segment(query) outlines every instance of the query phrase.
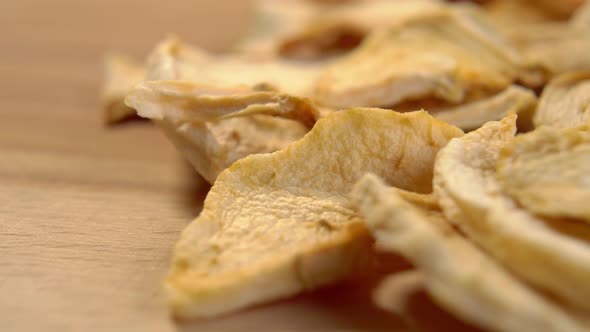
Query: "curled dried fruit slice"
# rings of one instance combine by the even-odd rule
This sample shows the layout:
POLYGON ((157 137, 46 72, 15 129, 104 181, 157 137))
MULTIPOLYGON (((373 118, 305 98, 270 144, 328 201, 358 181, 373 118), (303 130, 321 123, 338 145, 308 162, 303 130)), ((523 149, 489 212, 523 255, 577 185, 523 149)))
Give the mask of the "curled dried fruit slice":
POLYGON ((544 69, 545 73, 545 81, 556 75, 570 71, 579 71, 590 70, 590 59, 586 56, 590 51, 590 27, 580 26, 575 26, 571 24, 561 23, 553 23, 551 24, 531 24, 527 25, 513 24, 505 25, 502 30, 508 38, 523 55, 524 61, 532 66, 538 66, 544 69))
POLYGON ((273 60, 255 60, 234 56, 214 57, 201 50, 188 46, 173 38, 162 42, 150 56, 148 75, 149 80, 181 80, 185 82, 170 82, 146 83, 140 86, 129 99, 129 103, 137 107, 140 115, 151 118, 157 122, 176 146, 207 181, 213 183, 219 173, 237 160, 254 153, 273 152, 304 136, 316 116, 320 114, 305 98, 294 97, 284 91, 295 92, 303 96, 309 85, 308 80, 314 71, 311 65, 302 66, 273 60), (264 114, 282 115, 302 120, 305 125, 297 121, 264 114))
POLYGON ((148 63, 148 80, 179 80, 190 81, 202 84, 214 85, 222 87, 244 85, 253 89, 264 90, 274 90, 298 96, 307 96, 311 95, 312 84, 324 63, 320 62, 300 62, 263 58, 253 58, 241 55, 213 55, 198 48, 187 45, 175 38, 170 38, 160 43, 150 55, 148 63))
POLYGON ((312 16, 316 15, 319 6, 317 6, 308 1, 288 0, 277 1, 273 0, 255 0, 253 9, 252 20, 247 29, 244 37, 234 47, 234 51, 259 57, 275 57, 277 52, 277 47, 286 36, 297 32, 302 26, 306 25, 312 16))
POLYGON ((413 100, 436 99, 453 104, 481 98, 498 92, 509 86, 520 73, 517 63, 519 59, 516 53, 502 41, 499 35, 479 21, 477 15, 472 15, 470 11, 456 11, 446 8, 441 9, 408 19, 381 30, 374 31, 361 46, 347 56, 328 65, 318 78, 316 85, 315 98, 320 104, 331 107, 371 106, 388 107, 404 102, 413 100))
POLYGON ((128 105, 138 110, 138 115, 151 119, 162 128, 175 145, 191 163, 200 175, 210 183, 214 182, 218 174, 237 160, 254 153, 272 152, 285 147, 292 142, 302 137, 308 131, 308 127, 298 121, 265 115, 270 114, 295 118, 309 125, 314 121, 313 108, 307 100, 271 91, 254 91, 247 87, 220 88, 212 86, 176 81, 153 81, 139 84, 126 99, 128 105))
POLYGON ((324 7, 320 14, 312 15, 306 23, 298 30, 294 31, 278 42, 278 52, 282 57, 305 59, 314 59, 341 54, 356 48, 371 31, 398 23, 410 18, 418 16, 444 8, 444 4, 437 1, 427 0, 404 0, 398 1, 378 0, 362 1, 347 3, 336 6, 324 7))
POLYGON ((590 145, 590 126, 573 128, 559 129, 543 127, 525 135, 520 135, 504 147, 499 157, 497 168, 497 175, 502 187, 503 191, 507 193, 526 209, 540 216, 551 218, 575 218, 590 222, 590 145))
POLYGON ((518 114, 518 127, 520 131, 527 131, 533 128, 532 119, 537 103, 537 99, 534 93, 528 89, 513 85, 494 96, 462 105, 453 107, 428 109, 434 116, 439 119, 459 127, 464 130, 473 130, 478 128, 487 122, 500 120, 510 113, 514 113, 518 114))
POLYGON ((357 180, 366 172, 375 172, 395 186, 420 192, 431 192, 432 166, 436 153, 449 139, 463 134, 459 129, 434 119, 424 112, 400 114, 388 110, 366 109, 355 109, 334 113, 319 121, 304 138, 275 153, 253 155, 240 160, 222 172, 208 194, 201 215, 185 229, 176 247, 172 268, 166 281, 167 292, 175 315, 182 317, 213 316, 248 306, 293 295, 347 276, 366 260, 371 244, 371 238, 359 218, 347 206, 346 195, 357 180))
POLYGON ((164 120, 164 114, 173 122, 184 121, 188 122, 199 121, 203 122, 258 114, 273 115, 296 120, 310 127, 315 123, 316 119, 320 117, 319 112, 306 98, 300 98, 274 91, 257 91, 245 86, 239 86, 222 88, 215 86, 198 84, 187 81, 151 81, 137 85, 129 94, 126 100, 128 105, 137 109, 140 116, 158 120, 164 120))
POLYGON ((387 186, 378 178, 372 175, 368 175, 356 184, 351 194, 352 199, 363 218, 376 239, 378 248, 402 254, 413 263, 422 273, 427 289, 442 306, 471 323, 492 330, 521 332, 524 326, 531 331, 585 331, 588 327, 582 321, 537 293, 532 289, 516 278, 457 232, 448 222, 432 197, 407 193, 387 186))
POLYGON ((558 127, 574 127, 586 123, 590 123, 590 72, 574 72, 560 75, 551 81, 544 89, 540 99, 538 108, 533 119, 536 127, 544 125, 558 127))
POLYGON ((587 281, 590 276, 590 247, 586 241, 563 231, 558 227, 549 227, 545 221, 534 216, 516 205, 514 201, 504 194, 496 175, 496 163, 503 148, 512 141, 515 130, 515 116, 510 116, 500 122, 493 122, 456 140, 451 141, 439 154, 435 164, 434 191, 440 202, 446 217, 456 225, 487 252, 516 274, 536 286, 541 288, 569 304, 586 310, 590 309, 590 286, 587 281))
POLYGON ((135 115, 135 110, 125 105, 124 100, 126 96, 132 89, 134 85, 145 79, 146 74, 143 67, 131 60, 123 56, 113 55, 105 57, 104 68, 104 80, 101 95, 103 110, 104 121, 109 124, 119 122, 135 115))
POLYGON ((256 2, 254 22, 244 40, 238 43, 236 50, 243 53, 266 57, 278 57, 304 59, 320 59, 340 54, 354 49, 370 31, 379 27, 385 26, 413 15, 418 15, 430 10, 442 7, 442 4, 434 0, 400 0, 396 1, 382 0, 358 1, 260 1, 256 2))

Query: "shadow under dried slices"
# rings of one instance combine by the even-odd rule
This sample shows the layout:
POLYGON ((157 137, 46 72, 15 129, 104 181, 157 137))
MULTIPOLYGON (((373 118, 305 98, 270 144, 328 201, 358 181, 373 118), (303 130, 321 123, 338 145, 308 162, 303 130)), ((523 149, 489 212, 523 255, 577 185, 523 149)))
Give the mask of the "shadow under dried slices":
MULTIPOLYGON (((191 165, 191 164, 184 160, 181 160, 179 167, 179 172, 186 181, 187 185, 184 187, 179 205, 181 209, 188 211, 192 216, 197 217, 200 213, 203 207, 203 204, 211 185, 200 176, 191 165)), ((187 224, 193 220, 188 219, 187 224)))
POLYGON ((260 326, 256 322, 264 321, 266 331, 285 330, 287 321, 275 317, 298 316, 303 318, 296 321, 288 320, 288 330, 322 330, 329 326, 333 329, 358 330, 403 330, 408 327, 400 317, 380 309, 373 303, 373 292, 385 276, 411 268, 409 263, 401 257, 394 254, 375 253, 375 264, 379 265, 374 269, 369 269, 369 273, 365 275, 352 277, 332 285, 302 294, 292 298, 255 306, 238 312, 211 319, 177 321, 177 330, 184 332, 200 331, 207 328, 221 330, 258 331, 260 326), (234 326, 241 326, 237 330, 234 326))
POLYGON ((471 332, 484 331, 460 320, 440 307, 423 288, 422 290, 410 295, 407 301, 407 312, 405 313, 412 324, 413 329, 426 332, 444 331, 465 332, 471 332))
POLYGON ((590 227, 588 223, 580 220, 565 218, 548 218, 539 218, 539 220, 543 222, 543 224, 552 230, 556 232, 560 233, 573 239, 579 241, 583 243, 590 244, 590 227))
POLYGON ((444 310, 423 290, 410 294, 406 303, 405 317, 382 310, 373 303, 373 292, 384 278, 394 273, 408 270, 411 266, 405 259, 394 254, 378 253, 375 258, 379 266, 368 275, 352 278, 327 287, 299 295, 293 298, 260 305, 212 319, 177 321, 176 327, 179 332, 194 332, 209 328, 223 330, 235 330, 236 323, 240 327, 238 331, 259 331, 256 322, 264 321, 267 331, 285 330, 285 321, 275 317, 296 314, 309 319, 302 319, 295 322, 289 320, 289 330, 301 330, 305 329, 320 330, 328 325, 336 329, 354 330, 358 329, 379 331, 384 330, 399 330, 433 332, 438 331, 477 332, 481 330, 459 320, 444 310), (321 317, 320 321, 307 315, 321 317))
POLYGON ((147 119, 143 118, 139 116, 135 113, 136 114, 129 115, 114 122, 108 123, 104 123, 104 126, 110 128, 126 127, 126 126, 134 123, 138 123, 147 124, 152 122, 147 119))

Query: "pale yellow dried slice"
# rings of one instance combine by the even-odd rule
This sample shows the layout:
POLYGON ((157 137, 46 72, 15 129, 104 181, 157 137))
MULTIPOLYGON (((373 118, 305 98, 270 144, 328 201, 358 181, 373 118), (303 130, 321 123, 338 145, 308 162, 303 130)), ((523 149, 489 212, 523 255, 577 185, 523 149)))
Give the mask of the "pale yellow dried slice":
POLYGON ((523 55, 526 62, 533 66, 541 66, 546 72, 547 79, 559 74, 570 71, 586 71, 590 70, 590 59, 587 55, 590 51, 590 27, 582 26, 577 26, 566 23, 542 23, 537 24, 516 24, 504 25, 502 30, 508 38, 523 55))
POLYGON ((175 145, 191 163, 198 173, 210 183, 214 182, 218 174, 237 160, 254 153, 263 153, 276 151, 303 137, 309 128, 305 124, 310 125, 315 121, 312 112, 312 107, 307 100, 271 91, 256 91, 244 86, 226 88, 176 81, 153 81, 139 84, 126 99, 128 105, 136 109, 139 115, 151 119, 162 128, 175 145), (286 118, 269 116, 264 114, 280 115, 286 118), (291 117, 302 121, 286 119, 291 117), (234 118, 227 116, 240 116, 234 118))
POLYGON ((426 288, 440 305, 472 324, 494 331, 585 331, 589 327, 572 314, 552 303, 509 273, 505 269, 457 232, 448 222, 432 197, 426 196, 408 195, 399 190, 390 187, 373 175, 367 175, 354 187, 351 196, 360 214, 377 240, 378 248, 402 254, 414 264, 422 273, 426 288))
POLYGON ((219 173, 237 160, 250 154, 272 152, 282 148, 303 136, 313 120, 309 115, 320 117, 320 113, 310 112, 312 107, 306 99, 285 93, 284 89, 302 94, 307 84, 306 66, 299 72, 296 65, 284 65, 273 60, 255 60, 234 56, 213 56, 199 49, 183 44, 174 37, 159 44, 150 57, 148 75, 149 80, 160 80, 159 84, 151 82, 139 87, 128 101, 138 107, 139 114, 156 121, 175 145, 208 182, 213 183, 219 173), (303 119, 305 123, 276 116, 264 115, 265 113, 303 119), (162 80, 182 80, 183 82, 162 82, 162 80), (230 119, 226 116, 240 116, 230 119))
POLYGON ((510 40, 523 55, 524 59, 524 66, 536 71, 537 79, 533 78, 523 83, 536 88, 541 87, 554 76, 571 71, 579 71, 590 70, 590 62, 587 58, 590 42, 590 20, 586 19, 590 6, 587 1, 576 0, 568 1, 541 1, 546 5, 553 5, 561 8, 567 14, 560 17, 546 15, 542 18, 536 19, 527 19, 524 13, 543 12, 547 13, 542 6, 538 6, 534 1, 522 0, 515 1, 509 0, 491 1, 490 6, 495 6, 500 3, 506 4, 506 19, 500 19, 492 14, 492 20, 497 28, 510 40), (508 8, 518 4, 529 8, 521 10, 514 8, 508 8))
POLYGON ((125 105, 124 100, 126 95, 130 92, 134 85, 144 80, 146 76, 145 70, 141 65, 136 63, 132 60, 124 56, 116 55, 108 55, 104 61, 104 80, 101 95, 101 100, 103 108, 103 113, 104 121, 109 124, 119 122, 135 115, 135 110, 125 105))
POLYGON ((542 94, 533 120, 536 127, 545 125, 555 127, 573 127, 590 122, 590 71, 585 72, 574 72, 562 74, 553 79, 545 88, 542 94))
POLYGON ((222 87, 195 83, 188 81, 150 81, 138 85, 130 92, 126 100, 128 105, 137 109, 140 116, 158 120, 162 120, 165 112, 167 118, 174 122, 183 121, 187 122, 198 121, 212 121, 234 117, 239 117, 257 114, 275 115, 299 121, 311 127, 320 116, 319 112, 309 100, 274 91, 258 91, 246 86, 222 87))
POLYGON ((239 42, 235 49, 239 52, 260 57, 277 57, 303 59, 319 59, 341 54, 355 48, 361 42, 365 35, 374 29, 387 25, 409 16, 418 14, 443 5, 439 1, 431 0, 399 0, 395 1, 383 0, 339 1, 256 1, 253 23, 244 39, 239 42))
POLYGON ((346 195, 357 180, 366 172, 374 172, 394 186, 419 192, 431 192, 433 162, 437 151, 451 139, 462 134, 461 130, 434 119, 425 112, 416 112, 401 114, 387 110, 369 109, 353 109, 334 113, 319 121, 304 138, 275 153, 252 155, 238 161, 221 173, 207 196, 202 214, 187 227, 176 247, 172 267, 166 282, 166 287, 174 315, 182 317, 213 316, 252 305, 290 296, 340 279, 352 273, 369 255, 371 238, 361 221, 347 205, 346 195))
POLYGON ((537 103, 537 99, 534 93, 530 90, 519 86, 514 85, 493 96, 487 98, 462 105, 451 107, 429 109, 432 115, 439 119, 459 127, 464 130, 472 130, 480 127, 487 122, 500 120, 510 113, 514 113, 518 114, 518 127, 520 131, 527 131, 533 129, 532 119, 537 103))
POLYGON ((470 238, 510 270, 525 280, 555 296, 570 305, 588 310, 590 309, 590 285, 587 281, 590 276, 590 247, 587 242, 547 225, 545 221, 530 214, 520 207, 504 193, 496 176, 496 166, 501 150, 512 141, 515 130, 515 116, 510 116, 500 122, 492 122, 456 140, 451 141, 439 154, 435 163, 434 192, 439 200, 446 217, 455 224, 470 238))
POLYGON ((311 16, 305 24, 301 25, 299 30, 293 31, 278 43, 278 53, 283 57, 303 59, 315 59, 342 54, 356 48, 371 31, 402 22, 407 19, 418 16, 444 8, 444 4, 438 1, 428 0, 400 0, 396 1, 382 0, 374 0, 370 1, 352 1, 335 6, 324 7, 316 14, 311 16))
POLYGON ((311 95, 312 85, 320 70, 326 65, 322 62, 298 62, 276 59, 250 57, 242 55, 213 55, 201 49, 186 44, 175 38, 169 38, 158 45, 149 57, 148 66, 148 80, 182 80, 222 87, 243 85, 253 88, 272 90, 303 97, 311 95))
POLYGON ((234 51, 259 57, 276 57, 278 45, 289 35, 298 32, 302 26, 305 26, 312 16, 316 15, 319 7, 310 1, 286 0, 277 1, 273 0, 255 0, 253 7, 252 20, 248 27, 244 36, 234 47, 234 51))
POLYGON ((520 135, 502 149, 497 166, 497 176, 502 186, 502 190, 507 193, 526 209, 539 216, 553 218, 572 218, 590 221, 590 127, 585 126, 573 128, 559 129, 543 127, 525 135, 520 135))
POLYGON ((436 11, 413 17, 371 34, 361 46, 347 56, 328 65, 318 78, 314 97, 320 104, 331 107, 368 106, 390 107, 403 102, 428 99, 435 99, 455 104, 488 96, 507 88, 520 74, 518 54, 502 41, 502 38, 468 11, 457 11, 446 8, 442 8, 436 11))

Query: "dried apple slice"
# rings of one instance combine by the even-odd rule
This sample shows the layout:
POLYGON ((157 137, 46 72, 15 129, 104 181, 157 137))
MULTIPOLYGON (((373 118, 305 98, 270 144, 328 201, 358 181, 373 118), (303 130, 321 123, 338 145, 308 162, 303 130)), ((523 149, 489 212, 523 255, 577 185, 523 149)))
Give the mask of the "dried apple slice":
POLYGON ((374 172, 394 186, 419 192, 431 192, 432 165, 437 151, 452 138, 463 134, 461 130, 434 119, 425 112, 416 112, 401 114, 387 110, 369 109, 353 109, 334 113, 319 121, 304 138, 275 153, 252 155, 238 161, 221 173, 207 196, 201 215, 185 229, 176 247, 172 267, 165 284, 174 315, 181 317, 198 317, 218 315, 252 305, 290 296, 340 279, 355 271, 366 259, 371 246, 371 238, 361 221, 347 205, 346 196, 355 182, 366 172, 374 172))
POLYGON ((259 57, 278 57, 298 59, 316 60, 342 54, 355 48, 371 30, 388 25, 412 15, 417 15, 444 6, 437 0, 400 0, 396 1, 382 0, 357 1, 282 1, 258 1, 255 6, 254 21, 245 37, 235 48, 238 52, 259 57))
POLYGON ((367 175, 354 187, 351 196, 360 214, 377 240, 377 248, 402 254, 420 269, 427 289, 441 305, 472 324, 491 330, 520 332, 525 327, 533 331, 585 331, 588 327, 581 320, 537 293, 531 288, 516 278, 457 232, 445 219, 435 199, 427 195, 408 194, 400 190, 389 187, 375 175, 367 175))
MULTIPOLYGON (((586 241, 569 233, 563 232, 555 227, 549 227, 545 221, 530 214, 519 206, 503 192, 496 175, 496 164, 503 148, 512 141, 515 130, 515 116, 510 116, 500 122, 493 122, 456 140, 451 141, 439 154, 435 165, 434 190, 446 217, 460 228, 471 239, 515 274, 572 306, 590 311, 590 285, 586 282, 590 276, 590 247, 586 241)), ((546 147, 540 144, 537 148, 543 151, 546 147)))
POLYGON ((556 75, 570 71, 586 71, 590 70, 590 60, 587 55, 590 51, 590 27, 584 26, 576 26, 572 24, 564 23, 547 23, 543 24, 517 24, 505 25, 502 30, 508 38, 523 55, 526 63, 543 68, 546 72, 545 81, 556 75))
POLYGON ((428 99, 435 99, 452 104, 479 99, 496 93, 508 87, 521 73, 518 54, 505 43, 502 38, 468 11, 458 11, 444 8, 397 23, 385 29, 376 31, 358 48, 347 56, 328 65, 317 79, 314 99, 323 105, 336 108, 342 107, 363 106, 390 107, 403 102, 428 99))
POLYGON ((274 1, 276 0, 255 0, 254 5, 251 22, 247 28, 245 35, 233 48, 236 52, 252 55, 258 57, 275 57, 277 53, 277 46, 288 35, 295 33, 301 29, 301 26, 305 26, 312 16, 317 14, 318 6, 308 1, 290 0, 274 1))
POLYGON ((543 127, 525 135, 519 135, 503 149, 499 157, 497 167, 497 176, 502 186, 502 190, 507 193, 526 209, 540 216, 550 218, 571 218, 583 220, 590 223, 590 146, 590 127, 584 126, 574 128, 558 129, 547 127, 543 127))
POLYGON ((213 55, 201 49, 186 44, 175 38, 169 38, 158 45, 149 57, 148 64, 148 80, 182 80, 205 84, 214 85, 222 87, 244 85, 254 89, 274 90, 293 95, 305 97, 311 95, 313 81, 325 64, 321 62, 296 62, 277 59, 259 58, 240 55, 213 55))
POLYGON ((527 131, 533 129, 532 119, 537 103, 537 99, 534 93, 530 90, 519 86, 513 85, 494 96, 462 105, 451 107, 428 109, 434 116, 439 119, 459 127, 464 130, 473 130, 478 128, 487 122, 500 120, 510 113, 514 113, 518 114, 518 125, 519 131, 527 131))
POLYGON ((214 182, 218 174, 237 160, 254 153, 263 153, 276 151, 303 137, 309 129, 304 123, 310 125, 314 122, 313 107, 307 100, 271 91, 256 91, 244 86, 226 88, 176 81, 153 81, 139 84, 126 99, 128 105, 136 109, 140 116, 152 119, 161 128, 197 171, 204 178, 210 183, 214 182), (282 115, 286 118, 269 116, 264 114, 282 115), (290 117, 301 121, 286 119, 290 117))
POLYGON ((134 85, 145 79, 146 74, 144 68, 132 60, 120 55, 108 55, 104 61, 104 80, 101 95, 104 121, 108 124, 119 122, 135 115, 135 110, 125 105, 124 100, 126 96, 132 89, 134 85))
POLYGON ((137 109, 140 116, 157 120, 162 120, 165 114, 173 122, 183 121, 187 122, 200 121, 204 122, 258 114, 273 115, 295 120, 311 127, 320 116, 319 112, 309 100, 273 91, 259 91, 243 86, 228 87, 222 88, 215 86, 194 83, 189 81, 151 81, 137 85, 129 94, 126 101, 129 106, 137 109))
POLYGON ((533 121, 537 127, 545 125, 556 127, 574 127, 586 123, 590 123, 590 71, 588 72, 575 72, 562 74, 551 81, 544 89, 539 102, 533 121))
POLYGON ((305 24, 300 26, 300 30, 295 30, 276 43, 280 55, 287 58, 306 59, 319 59, 331 56, 343 54, 352 50, 359 46, 363 39, 374 30, 392 25, 413 17, 418 16, 444 8, 446 6, 438 1, 428 0, 401 0, 397 1, 381 0, 373 0, 371 1, 359 1, 332 6, 324 7, 319 14, 312 15, 305 24))
POLYGON ((181 80, 185 82, 152 82, 141 85, 128 100, 137 108, 140 115, 153 119, 166 133, 169 138, 208 182, 213 183, 219 173, 237 160, 250 154, 272 152, 284 147, 305 135, 315 118, 328 111, 316 109, 306 98, 294 96, 303 95, 309 84, 307 80, 313 71, 310 66, 301 66, 268 60, 248 60, 241 57, 227 56, 215 57, 201 50, 191 47, 171 38, 158 45, 150 57, 148 79, 153 80, 181 80), (297 118, 306 123, 266 114, 297 118), (284 90, 300 94, 285 93, 284 90))

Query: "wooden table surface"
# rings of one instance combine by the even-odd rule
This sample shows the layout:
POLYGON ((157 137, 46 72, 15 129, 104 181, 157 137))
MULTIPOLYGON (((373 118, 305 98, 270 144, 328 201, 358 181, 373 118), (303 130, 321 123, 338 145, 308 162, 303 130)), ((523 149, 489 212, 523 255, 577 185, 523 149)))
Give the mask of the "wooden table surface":
POLYGON ((0 266, 0 331, 184 331, 235 330, 239 331, 314 330, 404 330, 401 318, 376 310, 370 300, 370 285, 363 287, 345 283, 289 300, 208 321, 181 323, 170 320, 160 285, 169 263, 171 250, 181 231, 199 211, 207 188, 160 133, 147 122, 128 123, 109 128, 102 125, 98 95, 101 80, 100 61, 105 51, 116 50, 141 58, 167 33, 174 33, 191 42, 215 50, 221 50, 239 38, 252 10, 249 1, 177 1, 167 2, 151 0, 135 1, 20 0, 0 2, 0 266))

